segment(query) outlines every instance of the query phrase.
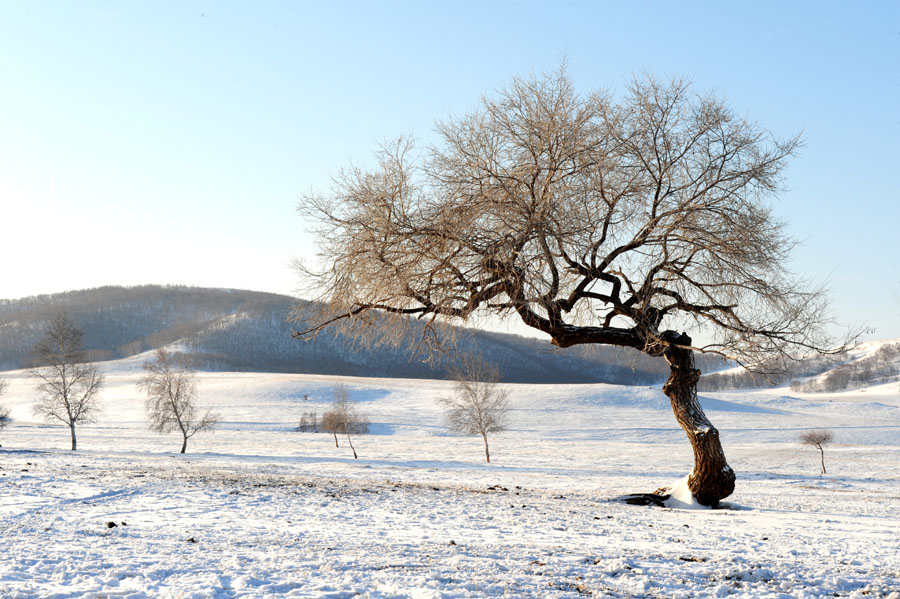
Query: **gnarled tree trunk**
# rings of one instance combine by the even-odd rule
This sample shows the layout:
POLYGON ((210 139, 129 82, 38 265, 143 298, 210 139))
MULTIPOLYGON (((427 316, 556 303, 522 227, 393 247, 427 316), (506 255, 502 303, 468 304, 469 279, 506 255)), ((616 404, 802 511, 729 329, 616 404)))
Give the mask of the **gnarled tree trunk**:
POLYGON ((695 368, 693 351, 680 346, 691 346, 691 339, 683 333, 675 341, 676 345, 670 345, 664 352, 665 357, 670 366, 670 375, 662 390, 670 399, 675 417, 686 433, 693 449, 694 457, 694 468, 688 479, 688 486, 696 500, 703 505, 716 507, 720 500, 732 494, 735 484, 735 474, 727 462, 719 438, 718 430, 710 423, 699 403, 696 389, 700 371, 695 368))

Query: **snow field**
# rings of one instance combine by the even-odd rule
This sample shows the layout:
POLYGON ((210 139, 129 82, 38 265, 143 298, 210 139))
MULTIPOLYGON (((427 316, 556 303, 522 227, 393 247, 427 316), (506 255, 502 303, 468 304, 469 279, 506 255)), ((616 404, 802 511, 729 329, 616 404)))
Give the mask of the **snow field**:
POLYGON ((607 386, 511 386, 511 430, 490 438, 494 464, 484 465, 480 439, 445 435, 435 398, 453 390, 447 382, 232 373, 202 374, 198 398, 224 416, 220 430, 192 438, 185 456, 178 455, 179 438, 147 432, 135 359, 108 364, 100 421, 79 429, 79 452, 67 452, 68 430, 35 421, 29 410, 34 398, 29 381, 16 373, 4 373, 11 386, 3 400, 16 422, 0 438, 0 526, 7 550, 0 559, 0 598, 138 598, 323 597, 327 598, 600 597, 688 598, 701 597, 900 599, 900 393, 888 388, 838 396, 797 396, 781 390, 752 393, 715 393, 703 399, 739 481, 727 510, 684 510, 629 506, 614 498, 678 482, 691 468, 691 451, 659 389, 607 386), (373 433, 354 440, 361 459, 354 461, 344 441, 338 449, 329 435, 293 432, 302 411, 325 411, 333 385, 340 380, 372 422, 373 433), (836 433, 836 443, 825 450, 829 476, 818 476, 818 453, 795 440, 807 428, 830 428, 836 433))

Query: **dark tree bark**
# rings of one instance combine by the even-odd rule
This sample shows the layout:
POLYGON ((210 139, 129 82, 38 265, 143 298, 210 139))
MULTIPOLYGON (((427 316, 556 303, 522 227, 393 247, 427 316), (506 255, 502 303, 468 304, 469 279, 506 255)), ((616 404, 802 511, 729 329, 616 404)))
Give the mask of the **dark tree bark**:
POLYGON ((77 443, 75 427, 74 423, 70 424, 71 444, 71 450, 76 452, 77 448, 77 443))
POLYGON ((482 434, 483 440, 484 440, 484 444, 486 460, 487 463, 490 463, 490 456, 488 444, 487 435, 486 434, 482 434))
POLYGON ((703 505, 716 507, 720 500, 732 494, 735 484, 735 474, 727 462, 720 441, 718 431, 707 418, 699 402, 697 394, 697 382, 701 373, 694 366, 694 352, 681 346, 691 346, 691 338, 683 334, 674 339, 676 344, 670 344, 663 354, 670 366, 670 375, 662 390, 669 397, 675 417, 685 432, 693 448, 694 468, 688 478, 688 485, 696 500, 703 505))

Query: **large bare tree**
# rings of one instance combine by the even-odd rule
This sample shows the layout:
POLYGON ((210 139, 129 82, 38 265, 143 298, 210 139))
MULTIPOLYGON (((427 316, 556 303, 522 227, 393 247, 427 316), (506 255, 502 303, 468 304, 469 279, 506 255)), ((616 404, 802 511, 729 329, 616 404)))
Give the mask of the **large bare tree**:
POLYGON ((138 387, 146 392, 147 396, 146 406, 151 430, 161 433, 178 431, 182 436, 181 454, 185 454, 188 440, 198 432, 214 429, 220 417, 209 410, 201 414, 196 403, 196 388, 195 373, 187 357, 182 354, 176 354, 165 349, 158 349, 153 358, 143 364, 146 375, 138 381, 138 387))
POLYGON ((684 80, 659 81, 651 77, 636 78, 620 98, 599 92, 580 94, 562 67, 555 73, 517 78, 470 113, 438 123, 439 143, 419 153, 407 138, 383 146, 372 169, 352 167, 341 172, 328 193, 304 196, 298 210, 318 223, 320 263, 301 269, 326 307, 318 314, 297 311, 306 324, 296 335, 305 338, 338 321, 350 321, 349 329, 390 316, 426 318, 430 334, 441 324, 488 313, 516 314, 525 324, 548 335, 554 345, 601 344, 630 347, 667 360, 671 374, 663 389, 693 447, 695 464, 688 483, 698 503, 713 506, 733 491, 736 476, 726 461, 717 432, 697 401, 694 351, 715 352, 752 367, 775 363, 770 358, 826 349, 824 295, 785 269, 794 244, 770 209, 769 200, 782 191, 782 172, 799 145, 799 138, 780 139, 734 113, 720 97, 694 94, 684 80))
POLYGON ((29 372, 37 379, 40 398, 34 409, 35 413, 49 421, 60 421, 69 427, 71 435, 71 451, 77 450, 76 425, 93 422, 99 409, 98 394, 105 380, 95 364, 85 362, 86 354, 82 345, 83 332, 64 314, 59 314, 52 319, 43 337, 32 350, 34 366, 29 372))

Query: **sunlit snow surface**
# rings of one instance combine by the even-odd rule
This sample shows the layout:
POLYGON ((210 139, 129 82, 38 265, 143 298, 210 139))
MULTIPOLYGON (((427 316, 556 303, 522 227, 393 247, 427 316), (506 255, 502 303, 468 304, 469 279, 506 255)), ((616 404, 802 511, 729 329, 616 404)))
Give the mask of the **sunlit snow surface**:
POLYGON ((74 597, 141 598, 320 597, 324 598, 553 597, 676 598, 707 597, 796 598, 813 597, 900 598, 900 393, 896 384, 846 394, 798 395, 785 390, 705 394, 701 400, 718 429, 739 484, 721 511, 627 506, 613 498, 677 483, 691 470, 691 451, 659 388, 510 385, 510 431, 490 437, 493 464, 484 465, 481 439, 446 435, 435 399, 453 392, 447 382, 256 374, 202 374, 198 398, 223 414, 220 430, 191 439, 186 456, 177 455, 180 438, 147 431, 143 401, 133 383, 140 374, 138 359, 103 364, 108 376, 100 421, 79 429, 79 452, 68 452, 68 429, 39 423, 29 411, 34 399, 33 385, 18 372, 1 374, 11 385, 0 402, 11 408, 15 423, 0 434, 0 519, 4 549, 0 555, 0 598, 74 597), (360 459, 327 435, 294 432, 302 412, 326 410, 334 383, 348 383, 351 397, 372 421, 372 434, 354 440, 360 459), (819 477, 819 453, 796 440, 808 428, 829 428, 837 439, 825 452, 828 475, 819 477))

